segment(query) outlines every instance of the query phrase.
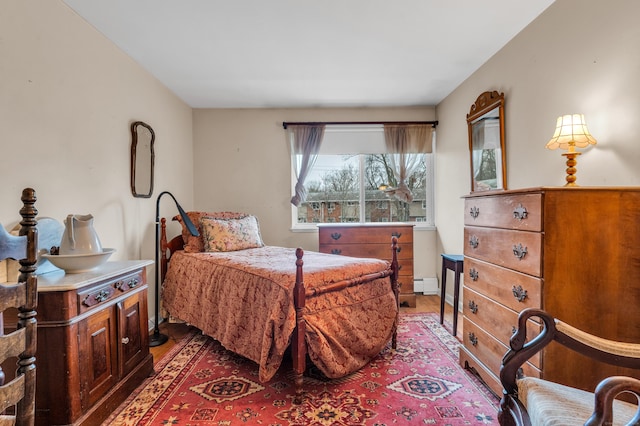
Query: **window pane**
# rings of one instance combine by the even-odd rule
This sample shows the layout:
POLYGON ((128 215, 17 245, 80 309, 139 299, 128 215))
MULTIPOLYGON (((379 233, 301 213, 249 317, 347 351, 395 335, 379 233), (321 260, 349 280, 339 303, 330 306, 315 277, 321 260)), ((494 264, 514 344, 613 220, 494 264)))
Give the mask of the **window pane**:
POLYGON ((423 155, 415 170, 409 174, 406 182, 413 195, 413 201, 409 203, 398 200, 391 192, 393 188, 397 188, 399 183, 395 177, 388 154, 374 154, 365 156, 365 174, 366 178, 365 199, 366 222, 415 222, 425 217, 425 211, 423 207, 425 200, 426 169, 423 155))
POLYGON ((305 183, 308 193, 307 200, 298 207, 298 223, 325 223, 348 222, 359 222, 360 195, 359 160, 358 155, 318 155, 316 162, 305 183))

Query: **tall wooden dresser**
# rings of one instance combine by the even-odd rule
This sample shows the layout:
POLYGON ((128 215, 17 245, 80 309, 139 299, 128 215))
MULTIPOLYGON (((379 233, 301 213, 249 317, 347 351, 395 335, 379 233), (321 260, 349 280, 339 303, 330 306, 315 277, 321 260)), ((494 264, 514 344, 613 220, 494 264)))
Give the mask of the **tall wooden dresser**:
POLYGON ((398 240, 398 281, 400 285, 399 301, 402 306, 416 307, 416 297, 414 291, 414 274, 413 225, 408 223, 398 223, 384 222, 382 223, 360 224, 343 223, 339 224, 319 224, 319 252, 367 258, 376 258, 391 261, 392 254, 391 245, 392 236, 396 236, 398 240))
MULTIPOLYGON (((465 196, 464 265, 464 346, 460 352, 460 364, 476 372, 494 392, 500 395, 499 369, 501 360, 508 348, 508 341, 516 326, 518 312, 527 307, 540 307, 565 322, 601 337, 628 342, 640 343, 640 187, 543 188, 476 193, 465 196)), ((622 374, 638 376, 637 372, 600 364, 553 344, 523 367, 525 373, 580 388, 593 390, 598 381, 609 375, 622 374)), ((539 325, 532 320, 527 329, 534 334, 539 330, 539 325)))

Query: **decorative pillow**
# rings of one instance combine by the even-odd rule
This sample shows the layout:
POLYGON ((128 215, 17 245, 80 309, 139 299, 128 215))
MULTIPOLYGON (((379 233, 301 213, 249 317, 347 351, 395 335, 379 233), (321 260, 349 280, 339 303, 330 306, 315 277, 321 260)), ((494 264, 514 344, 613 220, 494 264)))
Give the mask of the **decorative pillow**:
POLYGON ((240 219, 249 216, 249 215, 245 213, 224 211, 225 212, 215 212, 189 211, 187 215, 199 232, 200 236, 192 236, 185 224, 184 224, 180 215, 176 215, 173 219, 178 221, 182 226, 182 236, 184 243, 184 251, 192 253, 204 251, 204 243, 202 235, 203 233, 200 223, 201 217, 208 217, 216 219, 240 219))
POLYGON ((248 216, 240 219, 218 219, 207 217, 202 217, 200 221, 204 242, 204 251, 209 252, 221 252, 234 251, 252 248, 263 247, 264 245, 260 235, 259 226, 256 217, 252 216, 248 216))

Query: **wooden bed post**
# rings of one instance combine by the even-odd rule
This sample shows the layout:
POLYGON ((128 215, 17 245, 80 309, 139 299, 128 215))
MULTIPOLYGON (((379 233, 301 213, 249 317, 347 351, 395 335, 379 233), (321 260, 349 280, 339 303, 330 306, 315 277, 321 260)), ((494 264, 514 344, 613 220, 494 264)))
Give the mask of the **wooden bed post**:
MULTIPOLYGON (((166 218, 162 217, 161 220, 161 233, 160 246, 161 256, 160 265, 155 265, 156 268, 160 266, 160 275, 163 282, 166 273, 168 264, 167 253, 166 255, 167 245, 166 222, 166 218)), ((156 250, 158 249, 156 246, 156 250)))
POLYGON ((306 300, 305 290, 303 278, 303 250, 300 248, 296 248, 296 280, 294 290, 294 303, 296 314, 296 325, 293 334, 291 347, 293 363, 295 389, 294 404, 301 404, 304 396, 303 385, 303 375, 306 368, 306 344, 305 340, 306 324, 304 321, 304 311, 306 300))
POLYGON ((36 365, 37 336, 36 332, 37 328, 36 312, 37 306, 37 283, 36 268, 38 249, 38 233, 36 217, 39 211, 35 208, 36 197, 35 190, 29 187, 23 190, 21 200, 24 206, 19 210, 22 217, 19 235, 27 237, 27 257, 19 260, 20 267, 19 282, 25 283, 26 287, 25 305, 18 308, 18 329, 24 328, 28 330, 25 334, 25 351, 18 356, 18 368, 16 374, 25 376, 24 398, 19 401, 16 407, 16 426, 34 424, 35 420, 36 365))
POLYGON ((392 341, 392 348, 396 350, 397 344, 397 330, 399 318, 400 304, 399 298, 399 294, 400 290, 398 282, 398 263, 397 256, 398 244, 398 240, 396 236, 392 236, 392 258, 391 267, 392 271, 391 278, 391 286, 396 300, 397 310, 396 318, 394 322, 393 328, 392 341))

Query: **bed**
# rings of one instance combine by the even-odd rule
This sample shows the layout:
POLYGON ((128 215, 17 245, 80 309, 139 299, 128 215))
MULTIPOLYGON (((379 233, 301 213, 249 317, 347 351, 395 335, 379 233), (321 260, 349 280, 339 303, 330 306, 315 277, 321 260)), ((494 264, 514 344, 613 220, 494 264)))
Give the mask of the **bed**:
MULTIPOLYGON (((391 341, 392 347, 396 347, 396 329, 398 317, 397 240, 394 236, 390 242, 390 261, 349 257, 266 245, 262 241, 257 220, 254 216, 227 212, 188 212, 189 217, 201 233, 199 237, 192 237, 183 225, 183 233, 168 241, 165 218, 161 220, 161 248, 162 303, 164 315, 189 323, 215 339, 228 349, 259 364, 259 381, 268 382, 280 367, 286 352, 290 349, 296 390, 294 401, 300 402, 305 394, 302 386, 307 357, 328 379, 343 377, 363 367, 391 341)), ((182 221, 178 215, 174 220, 182 221)))

